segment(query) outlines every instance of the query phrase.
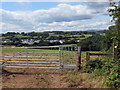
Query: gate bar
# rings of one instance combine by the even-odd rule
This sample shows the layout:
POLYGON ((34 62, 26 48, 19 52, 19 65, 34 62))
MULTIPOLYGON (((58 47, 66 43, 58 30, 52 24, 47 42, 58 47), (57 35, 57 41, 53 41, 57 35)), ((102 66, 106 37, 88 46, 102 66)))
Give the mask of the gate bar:
POLYGON ((34 60, 32 61, 36 60, 39 61, 39 60, 43 61, 41 60, 50 61, 59 61, 59 59, 0 59, 1 60, 34 60))
POLYGON ((37 64, 4 64, 4 66, 5 66, 9 65, 7 66, 12 65, 22 65, 20 66, 25 65, 38 66, 61 66, 59 65, 49 65, 37 64))
MULTIPOLYGON (((61 63, 59 62, 32 62, 28 61, 28 63, 51 63, 49 64, 56 63, 61 63)), ((27 63, 27 61, 6 61, 8 62, 12 62, 23 63, 27 63)), ((2 62, 4 61, 0 61, 1 62, 2 62)))
POLYGON ((28 67, 16 66, 3 66, 3 68, 33 68, 46 69, 60 69, 60 67, 28 67))

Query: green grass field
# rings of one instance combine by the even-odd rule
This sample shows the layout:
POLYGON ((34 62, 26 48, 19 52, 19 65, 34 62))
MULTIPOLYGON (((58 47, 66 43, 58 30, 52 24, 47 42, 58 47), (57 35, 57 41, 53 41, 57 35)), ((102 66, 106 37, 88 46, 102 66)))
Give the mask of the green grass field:
MULTIPOLYGON (((32 49, 18 48, 2 48, 1 50, 0 48, 0 52, 4 52, 2 53, 6 52, 7 54, 7 52, 9 53, 12 52, 10 53, 15 52, 59 52, 59 49, 55 50, 56 49, 32 49)), ((86 54, 86 52, 95 53, 105 53, 102 51, 82 51, 82 56, 85 56, 86 54)), ((76 51, 69 51, 65 50, 67 51, 63 50, 63 52, 67 54, 69 53, 78 52, 76 51)), ((76 44, 70 44, 69 46, 74 46, 76 44)), ((65 47, 63 46, 67 46, 69 45, 59 45, 61 46, 65 47)))
POLYGON ((4 48, 0 51, 4 53, 4 52, 8 53, 7 52, 9 53, 12 52, 10 53, 15 52, 44 52, 42 51, 47 52, 51 52, 49 51, 55 52, 59 50, 55 50, 45 49, 29 49, 17 48, 4 48))
MULTIPOLYGON (((70 64, 74 63, 75 65, 77 56, 77 51, 73 51, 63 50, 59 51, 59 49, 55 50, 54 48, 54 50, 50 49, 31 49, 17 48, 4 48, 0 51, 3 53, 13 53, 22 52, 20 53, 25 52, 26 52, 27 55, 27 52, 32 52, 33 55, 35 55, 34 52, 47 52, 43 54, 39 54, 41 55, 54 56, 58 55, 57 56, 61 55, 61 60, 65 60, 64 61, 65 64, 69 64, 72 63, 70 64), (52 52, 54 53, 48 53, 50 52, 52 52), (55 53, 53 52, 57 52, 58 53, 55 53)), ((86 56, 86 52, 88 51, 82 51, 81 56, 83 62, 85 62, 86 56)), ((96 53, 104 53, 101 51, 89 51, 87 52, 96 53)), ((91 56, 91 59, 100 58, 97 56, 91 56)))

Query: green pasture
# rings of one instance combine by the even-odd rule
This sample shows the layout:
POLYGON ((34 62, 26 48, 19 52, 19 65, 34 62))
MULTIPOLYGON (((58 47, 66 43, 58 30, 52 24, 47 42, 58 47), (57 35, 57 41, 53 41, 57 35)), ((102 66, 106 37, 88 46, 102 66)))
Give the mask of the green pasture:
POLYGON ((15 35, 15 37, 20 38, 30 38, 30 36, 26 36, 20 35, 15 35))
MULTIPOLYGON (((52 56, 56 56, 57 54, 57 56, 61 55, 61 60, 63 60, 64 64, 75 64, 76 62, 77 55, 77 51, 74 51, 62 50, 59 52, 59 50, 57 47, 55 51, 55 49, 32 49, 18 48, 4 48, 0 51, 3 53, 13 53, 22 52, 20 53, 25 52, 33 52, 31 53, 35 55, 34 53, 35 52, 58 52, 58 53, 46 53, 42 54, 44 53, 40 54, 41 53, 35 54, 38 55, 43 55, 52 56), (62 54, 59 54, 60 52, 62 54)), ((83 62, 85 62, 86 56, 86 52, 97 53, 104 53, 101 51, 82 51, 81 56, 83 62)), ((101 58, 100 57, 96 56, 91 56, 91 59, 101 58)))
POLYGON ((2 47, 1 52, 5 53, 4 52, 8 53, 7 52, 9 53, 12 52, 10 53, 15 52, 31 52, 29 51, 34 52, 44 52, 42 51, 47 52, 54 51, 52 52, 57 51, 59 50, 55 50, 45 49, 31 49, 19 48, 3 48, 2 47))
MULTIPOLYGON (((50 49, 33 49, 19 48, 2 48, 1 47, 0 52, 8 52, 8 53, 12 52, 10 53, 15 52, 21 52, 19 51, 28 52, 32 51, 35 52, 55 52, 59 51, 58 48, 50 49), (55 51, 55 49, 56 49, 56 50, 55 51)), ((86 52, 95 53, 105 53, 102 51, 82 51, 82 56, 85 56, 86 52)), ((64 53, 69 53, 78 52, 76 51, 70 51, 64 50, 63 49, 64 53)), ((69 44, 69 46, 72 46, 77 45, 75 44, 69 44)), ((60 45, 61 47, 64 46, 62 47, 67 46, 68 46, 67 44, 65 45, 60 45)))
POLYGON ((93 35, 91 34, 82 34, 86 37, 91 37, 93 35))
POLYGON ((0 39, 6 38, 4 37, 0 37, 0 39))

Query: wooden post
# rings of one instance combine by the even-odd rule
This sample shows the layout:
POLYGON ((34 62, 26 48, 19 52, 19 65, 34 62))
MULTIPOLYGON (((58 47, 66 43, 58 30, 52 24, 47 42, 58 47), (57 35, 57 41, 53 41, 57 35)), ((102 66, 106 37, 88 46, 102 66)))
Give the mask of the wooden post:
POLYGON ((113 59, 117 59, 118 57, 118 44, 113 43, 113 59))
POLYGON ((86 56, 86 61, 88 62, 90 59, 90 55, 87 51, 86 56))
POLYGON ((81 68, 81 47, 78 47, 77 56, 76 63, 77 67, 76 69, 78 72, 81 68))

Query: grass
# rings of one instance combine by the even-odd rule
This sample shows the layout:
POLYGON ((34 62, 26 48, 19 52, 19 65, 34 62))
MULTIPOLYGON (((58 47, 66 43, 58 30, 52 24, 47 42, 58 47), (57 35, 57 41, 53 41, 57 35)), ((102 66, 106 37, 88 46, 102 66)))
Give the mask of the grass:
MULTIPOLYGON (((63 54, 62 59, 65 59, 67 63, 69 61, 74 61, 74 64, 76 59, 77 53, 77 51, 70 51, 64 50, 60 52, 59 51, 58 49, 56 50, 52 49, 54 50, 50 49, 30 49, 16 48, 4 48, 0 50, 0 52, 5 53, 9 53, 22 52, 59 52, 57 53, 56 54, 61 53, 62 56, 63 54)), ((84 63, 86 56, 86 52, 88 51, 84 51, 81 53, 83 61, 84 63)), ((101 51, 90 51, 88 52, 95 53, 104 53, 101 51)), ((91 56, 91 59, 102 58, 99 56, 100 57, 96 56, 91 56)), ((71 46, 74 44, 69 45, 71 46)), ((65 45, 60 45, 63 46, 65 45)), ((67 46, 66 44, 65 46, 67 46)), ((53 54, 55 55, 55 53, 53 54)))
POLYGON ((76 37, 78 39, 84 39, 92 36, 92 34, 88 34, 76 35, 66 35, 68 34, 64 35, 56 35, 53 33, 49 33, 49 37, 47 37, 47 39, 52 36, 55 36, 60 37, 58 36, 66 37, 72 37, 69 39, 71 40, 75 38, 71 38, 73 37, 76 37), (80 38, 80 36, 81 36, 84 35, 86 37, 80 38))
POLYGON ((1 51, 2 53, 6 52, 10 53, 11 51, 11 53, 14 52, 18 52, 22 50, 21 48, 14 48, 16 49, 10 48, 2 48, 1 51))
POLYGON ((24 36, 22 35, 15 35, 16 37, 21 38, 24 36))
MULTIPOLYGON (((50 49, 30 49, 16 48, 2 48, 0 51, 0 52, 5 53, 10 53, 15 52, 13 53, 18 52, 58 52, 59 54, 59 52, 58 48, 57 50, 52 49, 54 50, 50 49)), ((66 58, 66 56, 68 60, 69 59, 73 56, 74 56, 74 58, 77 53, 77 51, 70 51, 64 50, 60 52, 64 54, 64 58, 66 58), (68 55, 69 57, 67 57, 68 55)), ((84 51, 81 53, 83 59, 84 58, 86 57, 86 52, 87 52, 89 51, 84 51)), ((91 51, 88 52, 94 53, 104 53, 101 51, 91 51)), ((92 58, 97 58, 97 56, 93 56, 90 58, 94 57, 92 58)), ((71 46, 75 44, 73 44, 68 45, 71 46)), ((60 45, 63 46, 68 46, 66 45, 60 45)))
POLYGON ((47 52, 52 52, 50 51, 54 52, 59 50, 54 50, 42 49, 30 49, 18 48, 4 48, 0 51, 5 52, 9 52, 7 53, 12 52, 10 53, 15 52, 22 52, 20 51, 27 52, 44 52, 42 51, 47 52))
POLYGON ((72 88, 76 87, 74 88, 78 87, 76 88, 82 88, 80 87, 85 88, 92 88, 90 87, 95 88, 109 88, 104 84, 103 80, 104 82, 104 78, 102 77, 94 77, 94 74, 92 73, 86 73, 82 72, 82 69, 80 72, 76 72, 75 70, 68 69, 64 69, 63 71, 67 78, 66 78, 69 83, 70 83, 70 87, 72 88), (85 86, 82 86, 83 85, 85 86))
POLYGON ((15 35, 15 37, 20 38, 29 38, 31 36, 27 36, 19 35, 15 35))
POLYGON ((82 34, 86 37, 91 37, 93 35, 91 34, 82 34))
POLYGON ((32 37, 37 39, 39 37, 37 36, 32 37))
POLYGON ((6 37, 1 37, 0 35, 0 39, 4 39, 6 37))
POLYGON ((87 38, 84 37, 82 38, 80 38, 80 40, 85 39, 87 38))
POLYGON ((86 56, 86 54, 87 52, 92 53, 104 53, 104 51, 82 51, 82 56, 86 56))
POLYGON ((75 37, 80 37, 82 35, 72 35, 75 37))

